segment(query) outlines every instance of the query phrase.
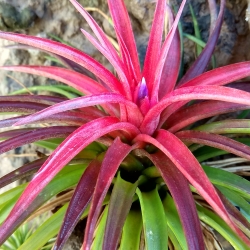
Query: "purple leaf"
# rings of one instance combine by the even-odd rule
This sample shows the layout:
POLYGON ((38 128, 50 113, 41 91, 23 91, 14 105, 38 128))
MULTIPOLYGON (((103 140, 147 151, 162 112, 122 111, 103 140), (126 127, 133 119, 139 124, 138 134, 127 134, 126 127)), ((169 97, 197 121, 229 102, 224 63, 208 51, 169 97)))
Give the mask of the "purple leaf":
POLYGON ((44 157, 44 158, 36 160, 30 163, 28 163, 21 167, 15 170, 0 178, 0 188, 1 188, 15 181, 20 179, 31 175, 37 172, 44 162, 46 161, 47 157, 44 157))
POLYGON ((106 153, 102 163, 100 173, 98 177, 92 201, 85 231, 83 249, 90 250, 91 245, 95 227, 101 210, 102 203, 104 199, 110 185, 117 170, 124 159, 136 146, 130 146, 121 142, 118 136, 114 141, 112 145, 108 149, 106 153))
POLYGON ((232 153, 239 156, 250 160, 250 147, 242 143, 236 141, 227 137, 215 134, 205 132, 186 130, 187 131, 182 131, 178 132, 175 134, 178 138, 184 142, 191 143, 195 143, 209 146, 221 149, 222 150, 232 153))
POLYGON ((153 145, 161 150, 170 160, 181 172, 187 179, 196 189, 199 193, 210 205, 214 210, 232 229, 241 239, 248 244, 250 244, 250 241, 235 224, 231 219, 219 196, 197 160, 185 145, 175 136, 169 132, 164 130, 159 130, 155 139, 148 135, 142 134, 138 135, 134 140, 134 142, 138 142, 142 141, 153 144, 153 145))
POLYGON ((220 10, 216 24, 211 35, 210 36, 204 49, 195 62, 181 80, 178 85, 179 86, 183 85, 185 83, 195 77, 201 74, 205 71, 208 64, 210 60, 215 47, 220 33, 221 27, 223 20, 225 4, 225 0, 221 0, 220 10))
POLYGON ((195 204, 194 199, 190 190, 189 185, 186 179, 176 166, 161 152, 158 152, 154 154, 149 154, 145 151, 141 150, 142 154, 149 158, 152 162, 158 169, 166 184, 175 202, 185 233, 189 249, 204 249, 204 244, 202 232, 195 204), (182 198, 185 197, 185 199, 182 198))
POLYGON ((101 164, 101 160, 97 158, 92 161, 84 172, 76 187, 73 195, 71 199, 68 207, 59 233, 55 244, 53 250, 59 250, 63 248, 63 246, 71 234, 82 214, 86 208, 90 201, 95 187, 101 164))
POLYGON ((23 133, 12 138, 6 140, 2 142, 0 142, 0 154, 11 150, 26 144, 28 144, 36 141, 49 139, 54 138, 63 138, 67 136, 71 133, 76 130, 77 127, 63 126, 53 126, 51 127, 40 128, 24 133, 23 133))

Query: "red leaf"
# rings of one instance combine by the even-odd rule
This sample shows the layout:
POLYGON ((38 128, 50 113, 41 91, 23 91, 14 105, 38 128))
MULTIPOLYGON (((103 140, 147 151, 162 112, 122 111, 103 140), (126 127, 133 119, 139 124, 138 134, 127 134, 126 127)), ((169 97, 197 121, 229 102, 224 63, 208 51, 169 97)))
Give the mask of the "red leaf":
POLYGON ((115 60, 120 60, 120 58, 117 53, 115 49, 109 40, 106 35, 96 22, 88 12, 75 0, 70 0, 71 2, 74 6, 80 13, 88 23, 94 33, 100 42, 103 47, 110 53, 115 60))
POLYGON ((143 72, 143 76, 145 79, 150 93, 152 90, 152 83, 155 76, 155 71, 157 64, 159 61, 161 49, 162 41, 162 36, 164 25, 165 16, 166 2, 165 0, 158 0, 156 6, 153 23, 152 24, 148 45, 145 58, 143 72))
MULTIPOLYGON (((233 112, 241 110, 250 109, 250 106, 242 105, 241 104, 227 103, 219 101, 205 101, 190 106, 182 109, 178 111, 171 116, 167 119, 167 122, 168 131, 174 133, 179 130, 188 126, 189 125, 193 124, 197 121, 210 117, 231 112, 233 112)), ((166 120, 164 116, 164 111, 162 114, 161 120, 161 124, 163 124, 166 120)))
POLYGON ((155 105, 158 101, 158 96, 160 83, 162 75, 163 67, 164 69, 165 62, 169 53, 169 50, 170 48, 177 29, 179 20, 186 2, 186 0, 183 0, 175 19, 175 20, 171 29, 162 47, 161 51, 161 55, 155 71, 154 72, 154 79, 152 83, 154 85, 150 88, 149 92, 151 99, 151 105, 155 105))
MULTIPOLYGON (((241 63, 237 63, 230 65, 225 66, 211 70, 200 75, 194 78, 183 84, 180 88, 184 87, 199 86, 212 85, 221 86, 240 79, 249 76, 250 64, 250 62, 239 62, 241 63)), ((237 82, 235 85, 237 86, 237 82)))
POLYGON ((0 69, 16 71, 23 72, 35 75, 38 75, 53 79, 57 81, 59 81, 75 88, 85 94, 97 94, 105 92, 107 92, 107 90, 102 86, 98 83, 90 78, 84 75, 68 69, 58 67, 46 66, 3 66, 5 67, 0 67, 0 69))
POLYGON ((92 201, 85 231, 85 235, 84 240, 83 249, 88 250, 90 249, 93 235, 97 220, 101 209, 102 203, 104 199, 110 185, 117 170, 124 159, 135 147, 134 146, 130 146, 121 142, 118 136, 112 144, 108 149, 103 160, 99 176, 98 177, 92 201))
POLYGON ((178 85, 178 87, 195 77, 201 74, 205 71, 208 64, 210 60, 215 47, 220 33, 221 27, 223 20, 225 4, 225 0, 221 0, 220 9, 220 10, 217 21, 212 33, 209 38, 205 47, 202 52, 188 71, 185 75, 180 81, 178 85))
POLYGON ((142 120, 142 116, 138 108, 134 103, 127 100, 122 96, 118 94, 112 93, 105 93, 103 94, 96 95, 90 96, 86 96, 77 98, 60 103, 43 110, 28 117, 17 123, 16 125, 21 125, 36 121, 45 118, 54 114, 72 109, 76 109, 91 106, 97 105, 101 104, 114 103, 126 104, 126 109, 131 112, 128 115, 128 120, 134 124, 138 125, 140 124, 142 120))
POLYGON ((165 182, 171 193, 176 205, 185 233, 189 249, 204 249, 204 244, 202 232, 195 204, 194 199, 190 190, 189 185, 186 179, 180 171, 176 167, 162 152, 158 152, 154 154, 149 154, 145 151, 141 150, 142 154, 148 157, 158 169, 165 182), (182 198, 185 197, 185 199, 182 198))
POLYGON ((143 133, 152 134, 155 130, 158 125, 155 121, 158 118, 162 111, 173 103, 178 102, 194 100, 215 100, 234 103, 242 104, 246 105, 250 105, 250 94, 246 92, 240 90, 219 86, 199 86, 195 87, 190 87, 180 88, 174 91, 170 94, 163 98, 159 103, 149 110, 144 119, 141 125, 140 129, 143 133))
POLYGON ((53 53, 60 55, 69 59, 77 63, 87 69, 102 80, 112 91, 120 93, 126 96, 124 92, 120 82, 105 68, 99 63, 89 56, 82 52, 76 49, 58 42, 52 41, 48 39, 41 38, 19 34, 4 32, 0 32, 0 38, 16 42, 25 44, 53 53))
MULTIPOLYGON (((137 50, 131 25, 128 13, 127 11, 123 0, 108 0, 109 9, 114 23, 114 26, 120 46, 121 48, 121 38, 125 44, 126 48, 128 49, 135 72, 137 79, 139 79, 141 74, 140 73, 140 67, 137 50)), ((122 58, 124 58, 124 56, 122 53, 122 58)))
POLYGON ((215 134, 197 131, 185 130, 187 131, 182 131, 178 132, 175 134, 178 138, 184 142, 191 143, 195 143, 209 146, 221 149, 239 156, 250 160, 250 147, 242 143, 236 141, 227 137, 215 134))
POLYGON ((118 59, 114 58, 110 52, 108 51, 101 45, 87 32, 83 29, 81 29, 82 32, 91 43, 105 56, 112 65, 116 71, 123 85, 122 85, 126 94, 126 96, 130 101, 132 98, 131 90, 130 88, 128 74, 126 74, 126 72, 125 68, 120 59, 118 59))
POLYGON ((232 221, 225 208, 215 189, 209 180, 204 171, 197 160, 192 154, 186 146, 175 136, 169 132, 164 130, 159 130, 155 139, 150 136, 143 134, 138 135, 134 140, 136 142, 143 141, 152 144, 161 150, 173 163, 196 189, 199 193, 210 205, 214 210, 232 229, 232 230, 248 244, 250 244, 250 240, 238 229, 233 221, 232 221))
POLYGON ((55 250, 59 250, 63 248, 63 246, 71 234, 82 214, 86 208, 90 201, 96 184, 97 178, 100 170, 101 162, 98 158, 91 162, 87 168, 84 172, 76 187, 73 195, 71 199, 64 218, 62 225, 58 234, 56 242, 53 249, 55 250))
MULTIPOLYGON (((158 94, 159 95, 159 99, 162 99, 165 95, 173 90, 177 81, 178 76, 179 72, 180 63, 181 55, 180 35, 179 34, 178 29, 177 29, 174 36, 169 50, 171 51, 168 56, 166 61, 165 62, 163 69, 159 88, 160 90, 158 94)), ((172 12, 169 6, 167 8, 169 19, 173 19, 174 17, 172 12)))

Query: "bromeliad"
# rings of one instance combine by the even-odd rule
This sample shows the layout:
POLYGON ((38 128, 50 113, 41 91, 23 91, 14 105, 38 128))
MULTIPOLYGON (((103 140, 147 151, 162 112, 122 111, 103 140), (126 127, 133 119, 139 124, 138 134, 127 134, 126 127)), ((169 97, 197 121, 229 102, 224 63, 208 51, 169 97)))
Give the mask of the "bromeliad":
MULTIPOLYGON (((47 39, 12 33, 0 32, 0 38, 31 46, 47 52, 55 54, 72 65, 71 69, 53 66, 4 66, 0 69, 24 72, 54 79, 73 87, 85 95, 67 101, 63 98, 38 95, 32 96, 21 95, 0 97, 1 112, 12 111, 26 115, 0 121, 0 127, 45 123, 48 125, 43 128, 28 128, 8 131, 0 134, 0 138, 8 138, 0 143, 1 153, 28 143, 55 138, 65 138, 49 157, 42 158, 34 163, 20 168, 19 175, 10 174, 2 178, 0 184, 3 186, 27 173, 36 173, 16 202, 13 208, 0 227, 0 242, 2 243, 39 207, 62 190, 46 193, 46 189, 68 164, 80 158, 86 161, 86 171, 82 165, 78 182, 70 184, 75 190, 67 209, 53 249, 61 249, 86 210, 87 222, 84 234, 83 249, 130 249, 138 249, 144 245, 146 249, 167 249, 169 244, 177 249, 205 249, 201 221, 215 228, 223 234, 223 230, 204 218, 204 214, 218 222, 225 223, 224 235, 236 249, 247 249, 250 244, 249 222, 228 200, 232 201, 223 190, 228 187, 229 194, 238 194, 249 209, 250 185, 247 180, 231 174, 234 187, 223 179, 225 186, 220 187, 220 178, 208 167, 202 167, 197 158, 195 145, 213 147, 250 160, 250 147, 240 141, 220 134, 235 133, 248 129, 250 123, 245 120, 225 121, 220 123, 219 129, 211 124, 202 128, 193 129, 197 121, 220 114, 247 109, 250 105, 250 94, 245 91, 225 85, 250 75, 250 62, 244 62, 219 68, 205 72, 218 38, 223 19, 225 0, 221 0, 218 18, 211 23, 212 30, 206 46, 193 65, 181 79, 177 82, 181 58, 178 25, 186 0, 183 1, 175 18, 165 0, 156 0, 156 7, 143 68, 141 71, 135 41, 128 14, 123 0, 107 0, 119 46, 118 52, 95 21, 76 0, 69 0, 89 24, 96 38, 84 30, 80 30, 98 50, 107 58, 114 68, 117 77, 96 61, 83 52, 69 46, 47 39), (166 11, 169 17, 170 31, 162 43, 166 11), (97 78, 93 79, 81 73, 83 68, 88 70, 97 78), (91 147, 94 153, 86 156, 86 147, 91 147), (179 218, 182 225, 177 231, 179 218), (202 201, 196 199, 197 193, 202 201), (47 126, 51 123, 59 126, 47 126)), ((215 0, 209 0, 213 18, 216 14, 215 0)))

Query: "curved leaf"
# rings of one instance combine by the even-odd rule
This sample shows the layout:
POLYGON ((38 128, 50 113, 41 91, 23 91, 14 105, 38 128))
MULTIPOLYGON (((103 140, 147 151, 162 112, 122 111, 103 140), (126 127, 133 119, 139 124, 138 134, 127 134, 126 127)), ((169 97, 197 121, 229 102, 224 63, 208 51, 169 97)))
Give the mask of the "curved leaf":
POLYGON ((99 63, 89 56, 82 52, 76 49, 58 42, 52 41, 48 39, 41 38, 19 34, 4 32, 0 32, 0 38, 12 41, 29 45, 33 47, 54 53, 64 57, 71 60, 87 69, 99 78, 104 81, 107 86, 115 92, 117 92, 126 95, 119 81, 104 67, 99 63))
POLYGON ((145 134, 141 134, 136 137, 134 141, 143 141, 152 144, 161 150, 173 163, 182 173, 188 180, 197 190, 200 194, 211 206, 220 216, 246 243, 250 244, 250 240, 243 234, 231 219, 228 214, 222 202, 215 189, 204 172, 200 165, 196 159, 189 150, 179 139, 169 132, 164 130, 159 130, 155 139, 145 134))
POLYGON ((26 144, 41 140, 43 140, 51 138, 62 138, 66 137, 71 133, 76 130, 77 127, 65 126, 53 126, 51 127, 39 128, 16 136, 6 140, 2 142, 0 142, 0 154, 16 148, 26 144))
POLYGON ((15 170, 0 178, 0 188, 1 188, 15 181, 20 179, 31 175, 38 171, 47 158, 48 157, 44 157, 44 158, 36 160, 30 163, 28 163, 21 167, 15 170))
MULTIPOLYGON (((228 103, 220 101, 204 101, 181 109, 168 118, 166 123, 167 123, 168 130, 173 133, 194 123, 200 120, 218 115, 236 111, 243 110, 250 108, 250 106, 248 106, 240 104, 228 103)), ((166 121, 166 117, 164 117, 164 111, 163 111, 161 119, 161 124, 165 122, 166 121)))
POLYGON ((127 100, 122 96, 117 94, 111 93, 107 93, 105 94, 101 94, 97 95, 80 97, 57 104, 50 107, 32 115, 28 117, 17 123, 15 124, 18 125, 22 125, 42 119, 57 113, 69 110, 74 109, 92 106, 101 104, 112 103, 117 103, 126 104, 126 108, 131 111, 129 116, 129 120, 134 124, 140 124, 141 120, 142 120, 142 116, 138 108, 134 103, 127 100))
POLYGON ((83 249, 90 249, 92 241, 94 230, 97 222, 101 207, 101 205, 110 185, 115 174, 120 165, 124 159, 129 153, 134 148, 126 144, 122 143, 118 136, 112 144, 108 149, 103 160, 99 176, 98 177, 92 201, 85 231, 85 235, 84 240, 83 249))
POLYGON ((198 205, 197 204, 197 208, 200 220, 201 220, 213 228, 217 231, 229 242, 230 242, 234 249, 239 250, 248 250, 249 248, 249 243, 248 245, 246 244, 240 239, 238 237, 228 226, 220 217, 209 210, 205 208, 198 205))
POLYGON ((190 249, 205 249, 202 232, 196 209, 194 200, 187 181, 183 175, 169 159, 161 152, 159 152, 151 155, 147 154, 146 155, 153 163, 157 167, 169 190, 175 202, 185 233, 189 250, 190 249), (182 198, 185 197, 185 199, 182 198))
POLYGON ((63 246, 71 234, 82 214, 86 208, 89 203, 93 193, 100 168, 101 164, 100 159, 97 158, 90 163, 86 170, 83 174, 77 185, 66 212, 62 225, 55 244, 53 249, 56 250, 62 249, 63 246))
MULTIPOLYGON (((123 43, 124 42, 127 49, 129 53, 133 67, 135 70, 135 72, 138 80, 140 77, 140 67, 136 45, 128 13, 127 11, 123 0, 108 0, 109 9, 114 23, 114 28, 116 32, 118 40, 120 47, 123 47, 123 43)), ((122 55, 122 58, 124 58, 124 55, 122 55)))
POLYGON ((17 72, 22 72, 31 74, 35 75, 39 75, 45 77, 64 83, 75 88, 85 94, 95 94, 104 92, 108 92, 105 88, 95 81, 88 77, 75 71, 63 68, 53 66, 25 66, 21 65, 23 66, 8 66, 0 67, 0 69, 9 70, 17 72))
POLYGON ((134 137, 137 133, 137 129, 130 124, 124 123, 120 123, 116 118, 110 117, 105 118, 100 118, 86 124, 79 128, 68 137, 52 154, 40 169, 28 186, 18 201, 8 217, 5 222, 1 225, 0 230, 0 242, 2 242, 6 239, 7 235, 13 231, 17 222, 20 217, 20 215, 24 213, 33 201, 38 195, 41 191, 62 168, 75 156, 83 149, 92 142, 98 138, 112 131, 121 129, 133 134, 135 132, 134 137))
POLYGON ((250 147, 242 143, 236 141, 227 137, 215 134, 205 132, 186 130, 187 131, 182 131, 178 132, 175 134, 178 138, 184 142, 191 143, 195 143, 209 146, 218 148, 225 151, 232 153, 239 156, 250 160, 250 147))
POLYGON ((112 192, 110 200, 107 220, 105 230, 103 245, 103 249, 117 249, 121 234, 122 230, 126 217, 129 212, 137 186, 138 186, 138 181, 133 184, 125 181, 120 176, 118 173, 112 192))
POLYGON ((141 125, 140 130, 144 133, 152 134, 158 125, 156 121, 162 111, 173 103, 185 101, 196 100, 215 100, 233 103, 239 104, 250 105, 250 93, 239 90, 226 87, 218 86, 199 86, 195 87, 190 87, 180 88, 174 91, 166 96, 157 104, 149 110, 144 119, 141 125))
POLYGON ((157 189, 155 189, 149 192, 141 192, 138 188, 136 192, 139 198, 141 207, 142 217, 143 222, 144 234, 146 245, 146 249, 159 250, 164 250, 168 248, 168 229, 163 206, 157 189))
POLYGON ((142 220, 141 211, 131 210, 130 211, 126 219, 125 224, 123 228, 122 236, 120 246, 120 250, 130 250, 139 249, 140 244, 140 240, 142 227, 142 220))

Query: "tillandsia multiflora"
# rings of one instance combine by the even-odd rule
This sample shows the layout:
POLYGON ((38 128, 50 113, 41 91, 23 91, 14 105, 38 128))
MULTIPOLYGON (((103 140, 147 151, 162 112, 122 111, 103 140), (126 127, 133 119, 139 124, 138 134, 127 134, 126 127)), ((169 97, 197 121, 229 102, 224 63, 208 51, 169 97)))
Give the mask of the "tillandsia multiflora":
POLYGON ((61 249, 80 219, 86 218, 86 227, 84 233, 83 249, 138 249, 167 249, 170 245, 176 249, 205 249, 203 233, 204 223, 216 229, 237 249, 250 249, 249 215, 250 185, 246 179, 225 171, 201 165, 204 159, 228 153, 250 160, 249 140, 236 138, 240 134, 248 134, 250 121, 246 119, 226 120, 197 127, 196 122, 207 118, 234 111, 248 110, 250 106, 250 94, 246 91, 248 83, 241 83, 241 91, 234 82, 250 75, 250 62, 243 62, 218 68, 205 72, 217 42, 223 20, 225 0, 220 0, 220 9, 218 15, 215 0, 208 0, 211 13, 211 32, 205 47, 191 67, 179 81, 178 76, 181 60, 180 37, 177 25, 187 0, 183 0, 175 17, 165 0, 157 0, 143 68, 140 67, 136 45, 128 13, 123 0, 107 0, 119 47, 117 51, 104 32, 95 21, 76 0, 70 0, 90 26, 96 38, 83 29, 82 33, 108 60, 113 66, 115 75, 98 62, 80 50, 52 40, 20 34, 0 32, 0 38, 27 45, 56 55, 67 64, 68 68, 53 66, 2 66, 1 70, 10 70, 44 76, 64 83, 80 91, 85 95, 71 99, 41 95, 17 95, 0 97, 1 112, 12 111, 23 115, 0 121, 0 127, 45 123, 46 127, 27 128, 7 131, 0 134, 0 138, 6 138, 0 144, 1 153, 28 143, 56 138, 63 138, 48 158, 47 156, 20 168, 18 174, 11 173, 0 180, 2 186, 28 173, 35 173, 34 177, 14 200, 3 201, 0 208, 7 207, 11 211, 1 218, 0 239, 1 244, 27 219, 40 207, 57 194, 66 189, 74 188, 74 193, 69 202, 58 211, 65 217, 54 231, 54 223, 48 227, 42 226, 18 249, 39 249, 51 238, 58 235, 53 249, 61 249), (164 23, 166 14, 169 16, 169 31, 163 42, 164 23), (91 72, 95 79, 85 75, 85 69, 91 72), (83 160, 82 164, 74 165, 77 160, 83 160))

